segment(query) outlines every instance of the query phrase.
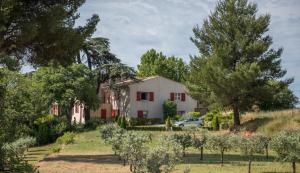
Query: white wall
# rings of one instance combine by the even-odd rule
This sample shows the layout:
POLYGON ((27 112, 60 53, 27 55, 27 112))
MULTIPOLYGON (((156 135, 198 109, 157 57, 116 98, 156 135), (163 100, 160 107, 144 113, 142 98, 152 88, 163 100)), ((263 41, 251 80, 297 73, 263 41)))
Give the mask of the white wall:
POLYGON ((164 101, 170 99, 170 92, 177 93, 186 93, 186 98, 184 102, 180 101, 176 101, 177 105, 177 111, 181 111, 190 112, 195 110, 193 109, 197 107, 197 101, 188 96, 186 87, 184 85, 174 81, 159 76, 147 80, 142 82, 132 84, 129 86, 130 90, 130 105, 129 116, 137 117, 137 110, 148 110, 148 118, 163 118, 163 105, 164 101), (154 101, 142 101, 144 100, 138 101, 136 99, 136 92, 154 92, 154 101))
POLYGON ((76 113, 75 109, 75 105, 73 106, 72 111, 71 119, 71 123, 74 123, 74 119, 77 124, 80 123, 85 123, 84 109, 84 105, 83 104, 79 104, 78 107, 78 112, 76 113))

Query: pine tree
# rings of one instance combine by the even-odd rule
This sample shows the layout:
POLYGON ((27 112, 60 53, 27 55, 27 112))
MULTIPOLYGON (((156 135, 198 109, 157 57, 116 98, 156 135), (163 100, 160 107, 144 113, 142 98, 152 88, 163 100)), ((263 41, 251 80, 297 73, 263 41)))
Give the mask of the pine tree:
POLYGON ((234 124, 236 128, 240 123, 240 112, 250 109, 253 104, 261 101, 272 96, 275 91, 268 87, 270 81, 274 80, 286 85, 292 82, 292 78, 284 81, 279 81, 287 72, 281 68, 281 61, 280 57, 283 49, 276 50, 271 48, 272 38, 267 33, 270 22, 270 15, 257 15, 257 5, 246 0, 220 0, 217 5, 214 12, 210 15, 201 28, 197 26, 193 28, 194 36, 191 40, 199 50, 200 55, 192 57, 190 62, 191 70, 188 83, 192 94, 199 98, 204 98, 208 101, 218 103, 222 106, 231 108, 234 112, 234 124))

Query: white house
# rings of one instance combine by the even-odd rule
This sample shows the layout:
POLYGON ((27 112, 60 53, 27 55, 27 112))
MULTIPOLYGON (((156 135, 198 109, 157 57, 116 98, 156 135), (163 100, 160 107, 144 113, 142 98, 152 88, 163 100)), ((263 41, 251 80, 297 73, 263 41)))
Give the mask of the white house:
MULTIPOLYGON (((159 118, 163 119, 163 103, 168 100, 176 102, 177 106, 177 114, 183 114, 188 112, 197 111, 197 101, 192 98, 187 94, 188 92, 186 86, 178 82, 159 76, 154 76, 138 80, 131 80, 125 81, 118 83, 120 89, 118 90, 111 89, 104 85, 102 85, 99 94, 101 98, 101 104, 98 110, 94 111, 91 111, 91 117, 98 117, 104 119, 111 119, 118 115, 124 115, 132 117, 147 118, 159 118)), ((76 117, 83 117, 85 116, 76 114, 76 117)))

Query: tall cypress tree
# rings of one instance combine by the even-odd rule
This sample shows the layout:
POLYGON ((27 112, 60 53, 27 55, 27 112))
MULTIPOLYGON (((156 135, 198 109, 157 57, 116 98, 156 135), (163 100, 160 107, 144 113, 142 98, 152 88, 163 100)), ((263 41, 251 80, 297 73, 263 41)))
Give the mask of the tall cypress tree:
POLYGON ((281 68, 281 61, 280 57, 283 49, 276 50, 271 48, 272 38, 267 33, 270 22, 270 15, 257 15, 257 5, 246 0, 220 0, 215 9, 208 18, 204 22, 201 28, 197 26, 193 28, 194 35, 191 39, 199 50, 200 55, 191 58, 191 71, 189 79, 189 84, 192 94, 216 102, 225 107, 230 107, 234 112, 234 124, 236 128, 240 123, 240 112, 250 109, 252 105, 272 96, 276 91, 269 87, 270 81, 276 80, 284 86, 292 82, 292 78, 284 81, 279 81, 287 72, 281 68))

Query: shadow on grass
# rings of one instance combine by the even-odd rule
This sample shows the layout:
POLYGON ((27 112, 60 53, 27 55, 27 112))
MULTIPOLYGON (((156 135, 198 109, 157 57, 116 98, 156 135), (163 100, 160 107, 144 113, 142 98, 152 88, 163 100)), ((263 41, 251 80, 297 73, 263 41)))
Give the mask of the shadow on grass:
MULTIPOLYGON (((110 154, 106 155, 58 155, 51 157, 47 157, 42 160, 45 162, 50 162, 61 161, 72 162, 76 163, 77 162, 86 163, 107 164, 123 164, 123 161, 118 159, 120 157, 110 154)), ((200 154, 187 154, 183 159, 182 163, 189 164, 219 164, 220 162, 220 155, 216 154, 205 154, 203 160, 200 160, 200 154)), ((224 156, 224 164, 229 163, 234 164, 231 162, 248 161, 246 157, 232 154, 229 154, 224 156)), ((255 162, 269 161, 273 161, 274 159, 275 158, 271 157, 267 160, 264 156, 255 156, 253 160, 255 162)), ((241 164, 244 166, 248 164, 246 163, 239 163, 237 164, 241 164)))
POLYGON ((272 120, 272 118, 266 117, 260 117, 258 118, 252 119, 245 122, 241 125, 241 128, 247 128, 245 129, 253 132, 256 131, 259 127, 263 126, 272 120))
POLYGON ((118 156, 112 155, 56 155, 58 156, 44 158, 43 161, 46 162, 60 161, 75 162, 93 163, 102 164, 121 164, 124 162, 121 160, 119 160, 118 156))
MULTIPOLYGON (((183 159, 183 163, 192 164, 217 164, 221 163, 221 155, 219 154, 204 154, 203 156, 203 160, 200 160, 200 154, 186 154, 186 155, 183 159)), ((248 160, 246 156, 235 154, 226 154, 225 152, 224 158, 224 162, 225 164, 228 163, 244 161, 247 162, 248 160)), ((266 157, 262 155, 255 155, 253 158, 253 162, 265 162, 267 161, 272 162, 275 158, 276 157, 269 156, 269 159, 266 159, 266 157)), ((241 164, 243 163, 239 163, 237 164, 241 164)), ((244 164, 247 165, 247 163, 244 164)))

